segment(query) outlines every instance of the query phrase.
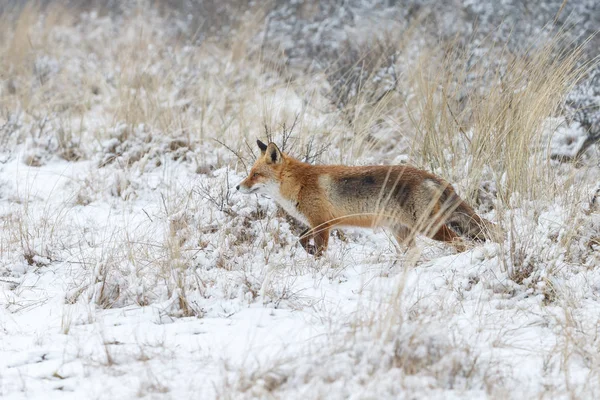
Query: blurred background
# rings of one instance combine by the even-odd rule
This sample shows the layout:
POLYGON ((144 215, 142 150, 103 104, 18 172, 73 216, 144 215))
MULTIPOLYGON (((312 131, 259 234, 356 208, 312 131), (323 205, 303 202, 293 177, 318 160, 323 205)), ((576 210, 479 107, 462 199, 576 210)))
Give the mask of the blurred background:
MULTIPOLYGON (((600 37, 594 34, 600 25, 600 4, 595 0, 498 1, 376 1, 182 1, 176 0, 132 1, 4 0, 0 6, 0 42, 2 46, 0 104, 6 113, 14 110, 15 104, 6 94, 31 95, 33 86, 44 85, 44 96, 18 100, 21 110, 32 106, 56 109, 57 104, 68 112, 70 102, 84 103, 99 95, 115 105, 110 92, 133 83, 154 94, 153 104, 166 100, 158 94, 158 85, 163 87, 169 83, 144 80, 155 72, 167 77, 181 67, 182 54, 200 53, 211 47, 210 55, 202 53, 200 62, 206 66, 208 56, 218 61, 211 65, 221 70, 241 65, 241 59, 259 75, 274 74, 268 80, 286 86, 306 76, 321 83, 312 89, 320 92, 328 104, 317 105, 342 112, 350 128, 363 137, 378 118, 368 117, 368 128, 359 114, 373 111, 373 106, 357 110, 357 103, 372 106, 390 95, 400 95, 403 104, 412 91, 397 83, 408 78, 409 64, 426 53, 462 52, 455 60, 467 75, 461 84, 481 87, 491 82, 490 74, 482 82, 476 68, 498 71, 508 65, 513 55, 525 55, 557 35, 552 51, 559 58, 562 51, 584 44, 577 58, 578 65, 590 62, 599 55, 600 37), (70 71, 67 80, 57 83, 72 64, 87 62, 87 71, 70 71), (145 61, 148 68, 141 72, 139 61, 145 61), (102 66, 91 66, 93 59, 101 60, 102 66), (65 88, 76 82, 75 93, 65 88), (123 73, 136 69, 125 81, 123 73), (92 86, 83 92, 81 84, 92 86), (229 56, 229 64, 221 62, 229 56)), ((580 123, 591 134, 590 143, 596 140, 600 86, 598 67, 586 71, 569 94, 565 116, 580 123)), ((191 85, 182 83, 178 100, 196 112, 207 109, 198 103, 199 92, 191 85)), ((186 121, 188 130, 200 131, 199 140, 203 143, 206 130, 216 128, 196 119, 186 121)), ((406 129, 406 115, 396 118, 395 129, 406 129)), ((315 106, 315 96, 302 93, 305 105, 315 106)), ((192 79, 190 68, 178 72, 180 80, 192 79)), ((174 126, 163 118, 161 130, 185 129, 174 126)), ((240 74, 233 79, 230 70, 225 80, 236 80, 238 88, 244 79, 240 74)), ((276 123, 263 115, 258 122, 270 126, 276 123)), ((248 135, 248 126, 239 127, 244 138, 248 135)), ((115 120, 123 120, 124 116, 113 110, 115 120)), ((157 114, 143 121, 149 125, 157 114)), ((231 98, 229 105, 240 102, 231 98)), ((222 123, 218 131, 226 129, 222 123)))

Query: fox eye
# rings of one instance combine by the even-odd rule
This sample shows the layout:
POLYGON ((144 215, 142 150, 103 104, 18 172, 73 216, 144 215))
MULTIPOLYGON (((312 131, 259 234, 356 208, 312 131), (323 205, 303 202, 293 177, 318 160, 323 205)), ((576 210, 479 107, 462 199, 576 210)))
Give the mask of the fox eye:
POLYGON ((253 172, 252 178, 255 178, 260 176, 261 175, 257 172, 255 172, 254 174, 253 172))

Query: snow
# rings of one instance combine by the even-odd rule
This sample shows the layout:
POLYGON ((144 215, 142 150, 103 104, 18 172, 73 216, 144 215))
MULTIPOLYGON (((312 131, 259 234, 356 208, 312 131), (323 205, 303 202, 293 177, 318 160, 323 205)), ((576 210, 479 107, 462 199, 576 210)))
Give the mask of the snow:
MULTIPOLYGON (((350 231, 345 242, 335 238, 326 256, 318 261, 305 254, 269 199, 232 193, 231 208, 239 215, 250 216, 258 206, 266 208, 266 216, 249 220, 249 244, 236 244, 241 227, 196 189, 204 183, 213 190, 229 174, 230 183, 243 177, 223 168, 210 175, 196 175, 191 164, 168 162, 147 176, 128 176, 136 194, 125 198, 97 185, 98 198, 86 205, 76 204, 75 193, 88 179, 104 179, 91 161, 73 162, 55 160, 41 167, 27 167, 19 157, 2 165, 2 220, 18 214, 18 223, 28 227, 31 237, 23 238, 36 257, 27 263, 17 243, 7 246, 15 229, 3 230, 1 340, 0 350, 1 392, 5 398, 130 398, 135 396, 210 397, 229 392, 231 384, 242 397, 264 396, 270 385, 284 385, 284 398, 300 398, 311 393, 333 393, 331 398, 398 395, 402 392, 438 397, 485 397, 485 380, 495 378, 513 382, 517 391, 510 395, 528 397, 551 385, 559 396, 586 382, 590 362, 563 333, 573 330, 593 347, 599 282, 598 272, 557 261, 555 267, 561 269, 551 290, 566 294, 577 306, 545 305, 543 278, 533 286, 515 284, 501 265, 499 245, 489 243, 460 254, 424 239, 418 242, 423 253, 415 266, 396 254, 393 242, 382 232, 350 231), (169 229, 184 219, 195 246, 183 247, 173 265, 161 266, 169 229), (398 320, 387 325, 375 319, 372 323, 393 331, 376 333, 360 328, 352 342, 345 342, 359 320, 371 318, 398 320), (188 205, 165 216, 162 209, 190 197, 188 205), (178 301, 182 289, 195 316, 187 316, 178 301), (400 379, 401 364, 408 359, 415 369, 400 379), (376 389, 368 384, 372 371, 381 372, 376 389), (328 390, 327 380, 346 384, 328 390), (568 363, 568 378, 560 373, 562 363, 568 363), (398 339, 389 343, 385 338, 396 330, 398 339), (400 350, 399 361, 383 361, 400 350), (287 377, 281 383, 269 373, 287 377), (280 368, 263 371, 272 362, 280 368), (475 376, 466 376, 475 364, 475 376), (173 282, 189 280, 182 286, 173 282), (139 250, 143 255, 127 254, 139 250), (439 388, 440 379, 448 382, 439 388)), ((558 208, 539 215, 538 242, 561 226, 565 212, 558 208)), ((599 390, 591 380, 585 387, 585 394, 599 390)))
MULTIPOLYGON (((173 46, 164 21, 151 11, 139 16, 101 17, 95 12, 81 14, 80 24, 58 26, 49 32, 58 44, 33 57, 27 73, 43 74, 45 83, 34 79, 31 90, 58 91, 60 101, 42 96, 29 105, 20 97, 1 93, 0 150, 0 395, 3 399, 260 398, 304 399, 309 398, 596 398, 600 396, 599 317, 600 283, 600 213, 591 200, 599 183, 598 150, 590 147, 579 164, 547 162, 545 173, 552 176, 556 197, 531 199, 514 192, 510 207, 500 207, 498 197, 505 183, 488 165, 480 175, 487 195, 477 212, 502 226, 506 236, 500 243, 470 243, 462 254, 450 247, 419 236, 416 249, 401 249, 388 232, 349 229, 333 233, 328 251, 319 259, 305 253, 297 239, 303 228, 263 195, 245 195, 234 190, 253 161, 254 138, 274 134, 299 113, 299 126, 290 139, 293 154, 326 162, 355 164, 411 162, 413 140, 396 114, 385 115, 367 127, 368 139, 359 136, 344 123, 344 114, 324 106, 329 83, 323 75, 283 79, 250 56, 257 48, 226 50, 213 43, 173 46), (89 52, 90 43, 110 44, 89 52)), ((585 138, 581 125, 548 117, 541 148, 548 154, 574 155, 585 138)), ((446 149, 448 160, 461 180, 453 183, 462 193, 474 164, 473 154, 455 154, 446 149)), ((346 16, 322 26, 318 38, 328 38, 346 16)), ((15 76, 18 85, 30 84, 29 76, 15 76)), ((470 141, 477 133, 468 128, 465 137, 470 141)), ((184 20, 175 29, 191 29, 184 20)), ((320 29, 316 21, 304 29, 320 29)), ((10 78, 1 77, 4 88, 10 78)))

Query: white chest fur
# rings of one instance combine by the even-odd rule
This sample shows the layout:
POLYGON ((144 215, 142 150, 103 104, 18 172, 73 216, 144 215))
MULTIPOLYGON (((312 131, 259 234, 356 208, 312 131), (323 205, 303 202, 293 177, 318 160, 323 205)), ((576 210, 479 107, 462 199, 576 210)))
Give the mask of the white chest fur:
POLYGON ((296 206, 297 202, 288 199, 281 195, 278 185, 267 185, 264 192, 274 199, 284 210, 294 218, 307 226, 310 226, 309 222, 305 215, 300 212, 296 206))

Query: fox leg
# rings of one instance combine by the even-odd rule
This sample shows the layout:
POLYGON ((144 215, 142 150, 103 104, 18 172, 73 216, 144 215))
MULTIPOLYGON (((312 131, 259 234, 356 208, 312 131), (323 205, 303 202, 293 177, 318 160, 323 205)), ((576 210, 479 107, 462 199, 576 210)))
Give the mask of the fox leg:
POLYGON ((314 246, 309 244, 310 239, 313 238, 312 228, 306 228, 300 235, 299 241, 302 247, 304 248, 306 252, 310 254, 314 254, 316 250, 314 246))
POLYGON ((308 253, 317 257, 321 256, 326 250, 328 246, 329 237, 331 228, 335 225, 328 220, 324 220, 322 218, 318 218, 309 220, 311 227, 305 231, 303 236, 299 241, 308 253), (308 243, 311 237, 314 241, 314 246, 309 244, 308 243))
POLYGON ((317 257, 321 256, 323 252, 327 249, 329 237, 330 229, 329 227, 320 227, 322 228, 317 228, 315 233, 315 228, 308 228, 302 232, 299 239, 300 243, 307 253, 313 255, 317 257), (314 245, 309 243, 311 238, 314 239, 314 245))
POLYGON ((330 234, 330 227, 325 226, 327 227, 317 228, 317 232, 314 235, 315 251, 314 253, 315 257, 320 257, 327 248, 330 234))
POLYGON ((449 243, 459 252, 465 251, 465 247, 461 237, 445 225, 441 225, 441 227, 432 235, 427 235, 432 239, 440 241, 449 243))
MULTIPOLYGON (((458 253, 465 251, 465 246, 463 240, 458 234, 448 227, 448 219, 452 214, 451 209, 457 207, 451 203, 448 206, 447 202, 440 205, 439 203, 435 204, 431 213, 430 220, 434 222, 433 224, 427 226, 422 232, 427 236, 435 240, 448 243, 454 247, 458 253)), ((457 201, 461 199, 456 196, 457 201)))

